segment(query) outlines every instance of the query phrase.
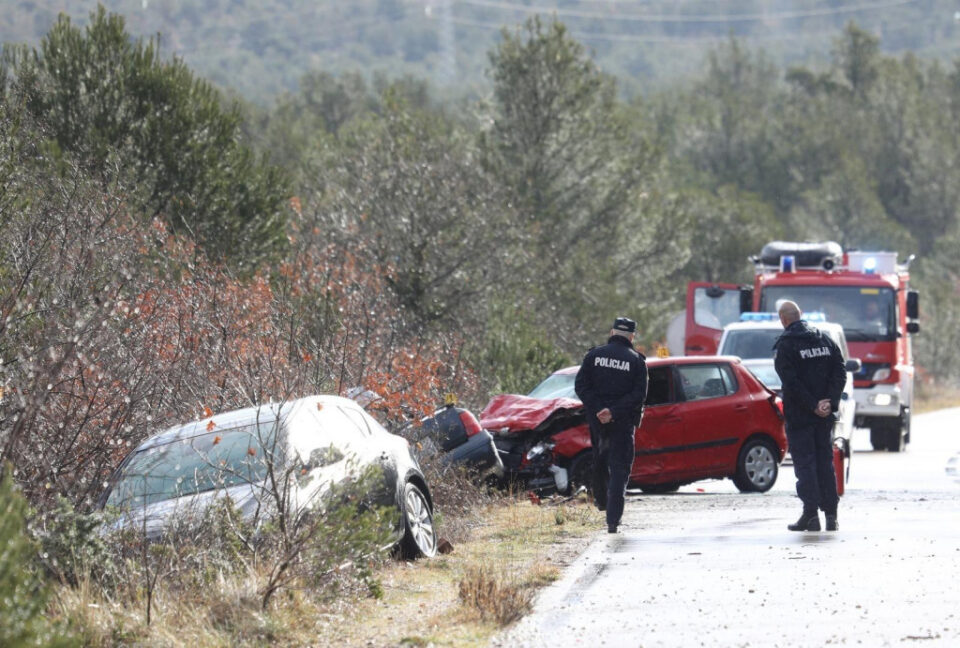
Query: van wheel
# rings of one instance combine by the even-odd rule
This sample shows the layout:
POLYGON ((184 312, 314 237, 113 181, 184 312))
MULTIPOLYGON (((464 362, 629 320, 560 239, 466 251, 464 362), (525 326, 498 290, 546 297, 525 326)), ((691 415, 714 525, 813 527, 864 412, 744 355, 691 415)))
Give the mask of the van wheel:
POLYGON ((425 496, 416 485, 408 482, 404 488, 403 506, 404 510, 404 535, 401 541, 401 552, 404 558, 413 559, 420 556, 429 557, 436 555, 437 547, 437 539, 431 507, 425 496))
POLYGON ((873 450, 878 451, 886 450, 887 444, 887 438, 886 429, 878 424, 876 424, 870 428, 870 440, 873 450))
POLYGON ((777 452, 772 447, 769 441, 761 439, 750 439, 742 448, 738 456, 736 473, 733 478, 734 485, 742 492, 765 492, 771 489, 776 481, 778 474, 777 452))
POLYGON ((889 452, 900 452, 904 450, 905 445, 905 441, 899 418, 888 424, 887 431, 887 440, 886 447, 889 452))

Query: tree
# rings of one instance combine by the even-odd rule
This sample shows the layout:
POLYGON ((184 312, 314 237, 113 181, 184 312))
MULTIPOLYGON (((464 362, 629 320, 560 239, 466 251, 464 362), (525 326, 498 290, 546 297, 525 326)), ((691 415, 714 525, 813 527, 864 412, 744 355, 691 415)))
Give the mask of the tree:
POLYGON ((463 328, 485 299, 506 277, 504 261, 513 244, 511 212, 493 178, 480 168, 471 142, 451 124, 436 114, 408 108, 404 100, 388 90, 383 101, 383 115, 356 122, 341 135, 340 146, 330 151, 327 179, 331 186, 324 199, 325 206, 340 222, 326 227, 351 231, 370 246, 378 263, 387 270, 386 282, 421 328, 435 324, 463 328))
POLYGON ((790 180, 778 144, 781 137, 779 120, 782 95, 778 83, 778 71, 762 52, 751 52, 738 40, 732 39, 709 54, 707 72, 684 99, 689 105, 675 107, 689 116, 676 135, 680 153, 692 167, 706 174, 696 181, 713 189, 728 185, 735 186, 758 195, 779 207, 784 206, 789 195, 782 192, 790 180))
POLYGON ((879 39, 850 22, 834 46, 833 58, 836 65, 854 96, 859 99, 863 100, 879 77, 879 39))
POLYGON ((84 31, 74 26, 63 14, 37 49, 19 48, 8 53, 4 101, 23 106, 48 128, 58 151, 76 153, 106 187, 122 178, 137 191, 131 197, 149 218, 162 214, 177 231, 188 232, 212 258, 229 259, 234 266, 251 270, 263 261, 275 257, 284 246, 284 203, 289 196, 285 174, 259 157, 240 141, 240 112, 237 104, 225 109, 218 91, 195 76, 180 60, 162 61, 155 41, 130 40, 122 18, 99 8, 84 31))
POLYGON ((641 264, 655 256, 660 263, 642 265, 650 285, 674 269, 674 259, 656 253, 662 241, 676 231, 658 200, 665 194, 656 187, 661 158, 642 122, 632 122, 625 107, 617 102, 614 80, 602 73, 560 23, 545 24, 535 16, 514 32, 504 30, 500 44, 490 52, 490 75, 494 83, 493 101, 489 108, 489 126, 481 136, 486 165, 510 193, 510 202, 516 207, 523 241, 516 258, 522 259, 526 282, 517 288, 517 300, 537 314, 538 324, 556 330, 566 348, 579 353, 593 335, 599 317, 606 320, 623 308, 633 313, 647 304, 649 291, 639 291, 633 274, 641 264))
POLYGON ((687 209, 691 217, 697 224, 698 234, 690 238, 691 254, 682 274, 700 281, 723 282, 737 281, 746 283, 752 280, 752 269, 747 259, 758 252, 766 242, 780 238, 784 229, 776 219, 772 207, 754 195, 742 192, 731 186, 724 186, 714 193, 690 190, 684 196, 689 202, 687 209))

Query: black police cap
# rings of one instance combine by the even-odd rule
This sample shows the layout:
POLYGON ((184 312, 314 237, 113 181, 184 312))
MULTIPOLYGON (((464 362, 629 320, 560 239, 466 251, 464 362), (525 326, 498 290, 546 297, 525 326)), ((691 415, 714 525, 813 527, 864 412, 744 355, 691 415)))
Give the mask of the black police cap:
POLYGON ((634 333, 636 330, 636 322, 626 317, 619 317, 614 321, 613 329, 616 330, 628 333, 634 333))

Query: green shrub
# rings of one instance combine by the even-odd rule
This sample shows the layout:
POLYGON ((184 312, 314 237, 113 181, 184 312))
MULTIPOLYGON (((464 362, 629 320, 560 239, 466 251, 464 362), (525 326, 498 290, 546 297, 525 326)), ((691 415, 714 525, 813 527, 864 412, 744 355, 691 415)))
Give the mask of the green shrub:
POLYGON ((37 561, 37 544, 27 533, 26 520, 29 509, 27 503, 13 485, 10 469, 7 465, 0 480, 0 646, 7 648, 17 648, 21 646, 66 646, 75 644, 61 629, 47 621, 45 615, 49 592, 37 561))

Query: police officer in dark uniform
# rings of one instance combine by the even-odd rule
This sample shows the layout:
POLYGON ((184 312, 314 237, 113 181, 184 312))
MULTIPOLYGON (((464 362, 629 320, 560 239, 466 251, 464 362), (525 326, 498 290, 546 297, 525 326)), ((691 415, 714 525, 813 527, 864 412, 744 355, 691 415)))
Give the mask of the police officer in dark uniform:
POLYGON ((634 429, 640 422, 647 389, 647 371, 644 356, 634 349, 632 344, 637 324, 631 319, 621 317, 616 319, 607 344, 593 348, 586 354, 576 378, 575 391, 584 405, 590 429, 594 463, 593 494, 599 509, 606 510, 607 532, 616 533, 623 513, 626 488, 634 458, 634 429))
POLYGON ((839 348, 828 336, 801 319, 802 314, 796 303, 786 300, 780 305, 778 312, 784 331, 775 343, 775 368, 782 382, 784 412, 787 437, 797 479, 797 493, 803 504, 803 512, 797 522, 787 526, 792 531, 817 531, 821 530, 818 509, 824 510, 827 531, 838 530, 837 513, 838 497, 833 460, 832 431, 846 379, 845 361, 839 348))

